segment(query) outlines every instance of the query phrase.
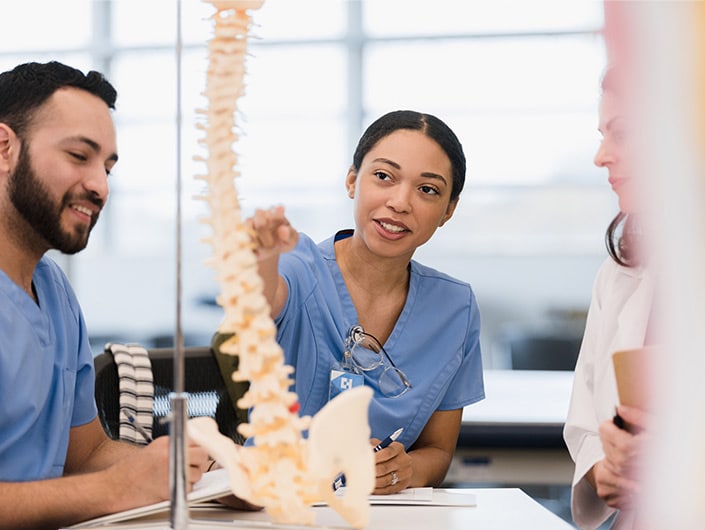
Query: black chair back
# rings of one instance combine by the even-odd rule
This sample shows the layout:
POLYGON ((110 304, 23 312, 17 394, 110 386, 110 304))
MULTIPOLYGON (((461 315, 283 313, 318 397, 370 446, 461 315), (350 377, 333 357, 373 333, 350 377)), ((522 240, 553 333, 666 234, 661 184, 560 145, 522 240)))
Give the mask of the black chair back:
MULTIPOLYGON (((188 393, 188 417, 208 416, 215 419, 221 433, 239 443, 243 443, 243 438, 237 431, 238 419, 211 347, 184 347, 185 363, 184 391, 188 393)), ((96 374, 95 395, 98 412, 102 425, 109 437, 119 440, 119 385, 117 367, 110 352, 104 352, 93 358, 96 374)), ((155 348, 148 351, 152 367, 154 387, 153 418, 152 434, 154 438, 168 434, 169 426, 167 419, 170 409, 169 395, 173 390, 173 348, 155 348)))

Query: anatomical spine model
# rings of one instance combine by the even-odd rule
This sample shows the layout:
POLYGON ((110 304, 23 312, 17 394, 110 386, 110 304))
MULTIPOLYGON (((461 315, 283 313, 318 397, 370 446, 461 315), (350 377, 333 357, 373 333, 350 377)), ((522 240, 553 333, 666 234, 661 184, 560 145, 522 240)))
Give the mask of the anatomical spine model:
POLYGON ((206 133, 201 142, 208 152, 207 158, 196 158, 206 164, 207 174, 198 177, 207 183, 207 191, 201 198, 207 202, 211 213, 205 220, 213 230, 207 241, 214 251, 211 262, 221 289, 217 302, 224 310, 224 318, 217 331, 231 336, 221 347, 222 352, 239 356, 238 369, 232 376, 235 381, 250 381, 249 391, 238 401, 238 407, 250 409, 249 423, 239 425, 240 433, 253 440, 253 445, 241 447, 219 434, 214 421, 209 418, 197 418, 188 423, 189 436, 208 449, 212 456, 229 471, 232 491, 236 496, 263 507, 278 523, 315 524, 315 514, 309 505, 321 501, 326 502, 354 527, 361 528, 367 524, 369 508, 367 497, 374 487, 374 457, 369 445, 370 430, 367 421, 367 411, 372 392, 364 387, 345 392, 333 400, 313 418, 298 416, 298 396, 289 390, 293 368, 284 364, 283 352, 276 341, 276 328, 269 314, 270 308, 262 292, 263 284, 258 272, 253 240, 243 220, 235 184, 237 158, 232 146, 236 142, 235 119, 238 97, 242 96, 247 39, 251 21, 248 10, 260 8, 262 0, 203 0, 216 7, 213 16, 214 36, 209 42, 209 62, 205 94, 209 108, 198 112, 205 118, 197 126, 206 133), (339 472, 345 472, 347 485, 343 496, 334 495, 332 484, 339 472), (309 436, 306 440, 301 432, 309 429, 309 436))

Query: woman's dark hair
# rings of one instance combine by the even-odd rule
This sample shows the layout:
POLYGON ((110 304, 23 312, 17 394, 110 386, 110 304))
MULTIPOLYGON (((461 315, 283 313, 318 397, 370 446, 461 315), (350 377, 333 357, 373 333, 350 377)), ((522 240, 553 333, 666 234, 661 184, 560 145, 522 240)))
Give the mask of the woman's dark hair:
POLYGON ((610 257, 618 264, 625 267, 636 267, 639 263, 638 257, 639 253, 638 248, 641 243, 640 238, 641 234, 637 226, 637 222, 634 216, 626 214, 620 211, 618 215, 613 219, 609 225, 605 234, 605 243, 610 257))
POLYGON ((38 110, 59 88, 72 87, 84 90, 102 99, 110 109, 114 109, 117 93, 113 86, 98 71, 91 71, 85 74, 76 69, 58 62, 54 61, 46 63, 31 62, 19 65, 12 70, 0 73, 0 123, 6 123, 20 138, 26 132, 38 110))
POLYGON ((395 131, 402 129, 417 130, 434 140, 443 150, 450 160, 453 174, 450 201, 457 200, 464 186, 466 169, 466 161, 462 146, 455 134, 443 121, 433 115, 407 110, 399 110, 385 114, 372 123, 365 131, 359 141, 353 156, 353 168, 358 172, 364 157, 379 141, 395 131))
MULTIPOLYGON (((638 231, 633 227, 636 223, 630 215, 620 211, 609 224, 605 234, 605 242, 609 256, 618 264, 625 267, 635 267, 638 263, 638 254, 637 247, 640 243, 638 231)), ((601 82, 602 93, 609 92, 619 96, 623 94, 622 85, 623 81, 620 77, 620 70, 616 65, 611 65, 606 69, 601 82)))

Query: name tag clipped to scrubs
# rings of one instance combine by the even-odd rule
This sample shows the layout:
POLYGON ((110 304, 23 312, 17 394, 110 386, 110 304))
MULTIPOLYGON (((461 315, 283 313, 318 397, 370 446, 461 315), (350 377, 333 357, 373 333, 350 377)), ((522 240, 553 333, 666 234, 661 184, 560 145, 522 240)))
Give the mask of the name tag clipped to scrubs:
POLYGON ((364 385, 364 375, 358 374, 352 366, 339 363, 335 363, 332 368, 330 374, 329 396, 329 400, 332 399, 341 393, 352 388, 364 385))

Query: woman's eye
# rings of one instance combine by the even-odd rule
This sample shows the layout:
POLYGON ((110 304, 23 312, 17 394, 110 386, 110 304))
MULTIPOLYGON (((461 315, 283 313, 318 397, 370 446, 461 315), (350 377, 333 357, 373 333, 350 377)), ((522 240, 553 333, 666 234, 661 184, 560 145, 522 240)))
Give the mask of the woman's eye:
POLYGON ((374 174, 378 179, 383 180, 387 180, 391 178, 388 174, 382 171, 376 171, 374 174))
POLYGON ((425 194, 434 195, 438 195, 439 191, 435 188, 432 186, 425 185, 418 188, 425 194))
POLYGON ((87 159, 88 158, 79 153, 75 153, 73 152, 69 154, 75 159, 81 161, 86 161, 87 159))

